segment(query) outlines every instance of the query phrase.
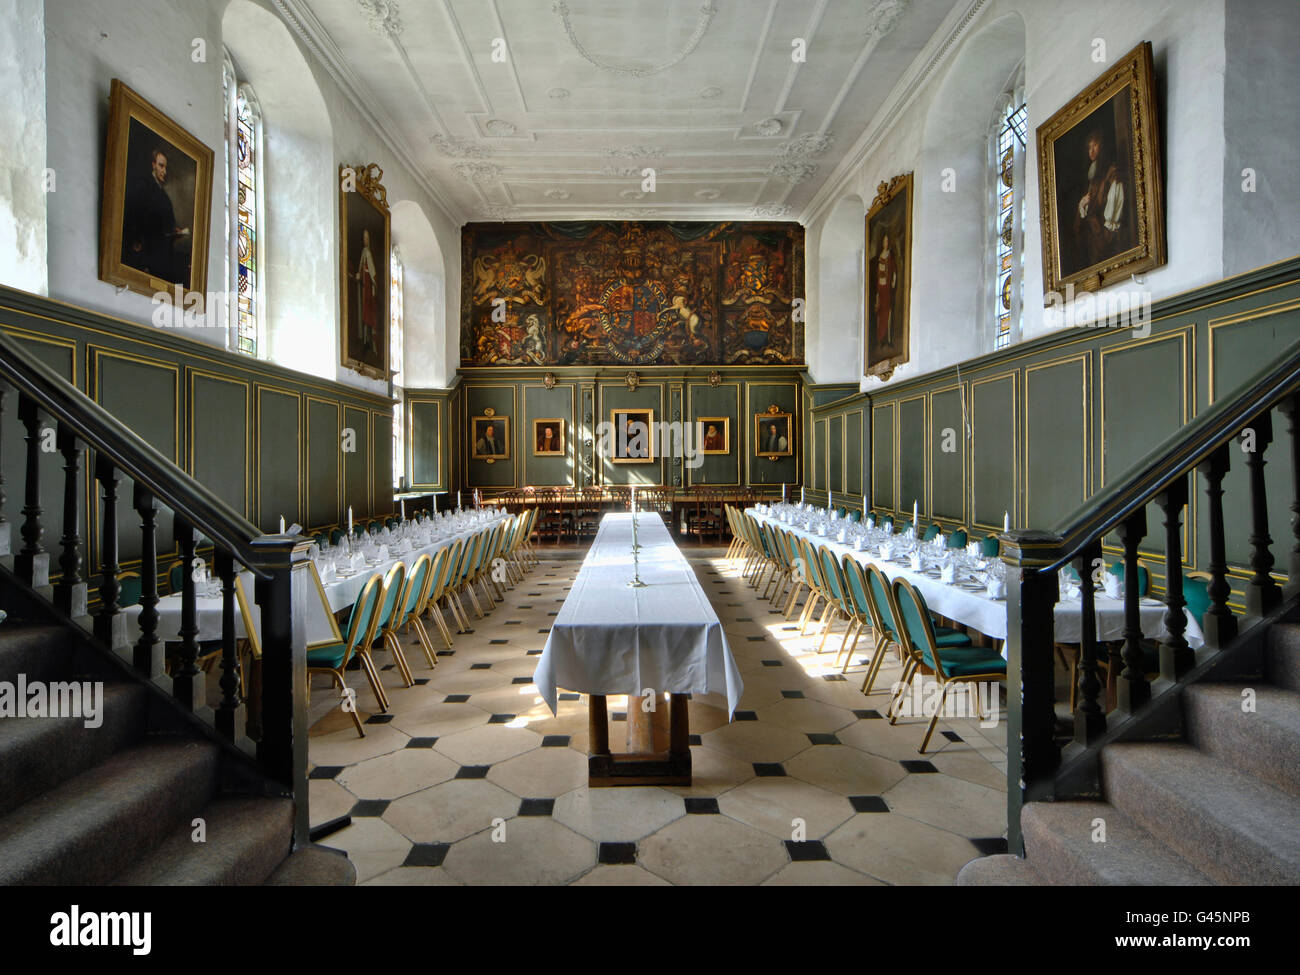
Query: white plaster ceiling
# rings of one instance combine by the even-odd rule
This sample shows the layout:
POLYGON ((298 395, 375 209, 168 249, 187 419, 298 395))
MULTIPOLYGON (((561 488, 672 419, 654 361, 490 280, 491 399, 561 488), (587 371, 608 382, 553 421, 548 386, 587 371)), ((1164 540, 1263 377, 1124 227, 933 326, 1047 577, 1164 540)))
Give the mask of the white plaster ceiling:
POLYGON ((303 32, 445 204, 459 219, 797 219, 955 6, 948 0, 275 0, 292 25, 303 32), (642 170, 655 169, 655 190, 644 193, 642 170), (806 41, 806 61, 792 58, 796 37, 806 41))

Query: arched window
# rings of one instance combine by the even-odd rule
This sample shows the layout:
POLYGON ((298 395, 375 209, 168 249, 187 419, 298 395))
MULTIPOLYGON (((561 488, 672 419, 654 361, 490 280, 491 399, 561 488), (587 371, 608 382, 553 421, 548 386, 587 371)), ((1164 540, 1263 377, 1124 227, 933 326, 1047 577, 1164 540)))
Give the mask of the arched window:
POLYGON ((227 151, 226 176, 227 287, 232 300, 227 322, 227 347, 257 358, 263 345, 265 283, 262 276, 265 265, 263 235, 264 228, 263 137, 261 112, 255 94, 247 83, 240 83, 232 60, 226 51, 223 75, 227 151))
POLYGON ((393 483, 395 487, 404 484, 404 458, 405 431, 402 387, 403 381, 404 328, 403 305, 403 266, 398 248, 392 247, 390 265, 390 369, 392 373, 392 394, 395 400, 393 416, 393 483))
POLYGON ((1023 64, 998 102, 992 125, 990 140, 990 182, 991 186, 989 236, 990 267, 988 278, 991 283, 989 305, 994 349, 1004 348, 1019 340, 1023 283, 1023 264, 1025 151, 1027 138, 1027 114, 1023 88, 1023 64))

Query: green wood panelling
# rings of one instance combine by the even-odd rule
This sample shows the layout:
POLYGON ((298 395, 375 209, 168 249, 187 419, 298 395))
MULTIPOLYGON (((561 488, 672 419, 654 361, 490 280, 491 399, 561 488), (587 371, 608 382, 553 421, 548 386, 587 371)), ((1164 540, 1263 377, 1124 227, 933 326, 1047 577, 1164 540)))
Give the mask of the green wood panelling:
POLYGON ((973 519, 974 523, 1001 528, 1005 513, 1010 513, 1013 526, 1017 526, 1018 518, 1017 478, 1018 452, 1016 397, 1016 375, 1011 375, 973 384, 972 397, 973 519))
POLYGON ((872 451, 871 490, 871 508, 883 510, 893 510, 896 505, 895 482, 895 415, 897 403, 891 403, 871 408, 872 451))
POLYGON ((1088 481, 1088 417, 1085 412, 1085 399, 1088 395, 1086 363, 1082 358, 1027 371, 1025 379, 1027 445, 1025 492, 1029 525, 1054 525, 1076 509, 1091 493, 1088 481))
POLYGON ((845 414, 845 461, 846 477, 844 489, 848 494, 861 496, 863 492, 864 451, 863 446, 863 412, 858 411, 845 414))
POLYGON ((370 510, 369 468, 371 463, 370 420, 368 411, 346 407, 343 411, 343 429, 340 441, 343 469, 343 506, 352 505, 355 510, 363 508, 370 510))
POLYGON ((287 524, 304 523, 304 514, 301 508, 302 482, 303 419, 301 398, 298 394, 259 388, 257 392, 257 486, 258 508, 255 524, 264 532, 278 531, 279 519, 283 515, 287 524))
MULTIPOLYGON (((244 511, 248 509, 249 474, 252 457, 248 408, 249 386, 243 382, 191 374, 190 405, 190 448, 194 477, 224 498, 238 498, 237 510, 244 511)), ((285 517, 296 513, 290 510, 285 517)))
POLYGON ((904 400, 899 403, 898 459, 899 467, 899 505, 909 513, 914 500, 922 517, 927 517, 929 509, 925 487, 925 398, 904 400))
POLYGON ((307 403, 307 482, 306 501, 309 528, 346 521, 347 506, 351 504, 355 518, 365 503, 362 497, 340 501, 340 467, 341 449, 339 411, 337 404, 321 402, 309 399, 307 403))
POLYGON ((933 517, 962 524, 966 523, 966 473, 968 458, 966 423, 963 413, 963 389, 952 388, 933 393, 930 400, 931 418, 930 460, 931 510, 933 517))

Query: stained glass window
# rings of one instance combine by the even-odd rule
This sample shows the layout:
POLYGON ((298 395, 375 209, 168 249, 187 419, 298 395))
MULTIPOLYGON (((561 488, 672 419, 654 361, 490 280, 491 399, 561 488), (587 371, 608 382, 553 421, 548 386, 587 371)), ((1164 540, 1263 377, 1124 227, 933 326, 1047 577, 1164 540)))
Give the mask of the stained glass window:
POLYGON ((390 368, 393 374, 393 394, 397 401, 394 406, 393 419, 393 482, 396 487, 402 483, 404 476, 404 414, 402 401, 404 320, 403 315, 403 266, 397 248, 393 248, 390 263, 390 368))
POLYGON ((1023 95, 1013 94, 1004 97, 995 122, 992 150, 994 191, 992 231, 994 259, 993 320, 995 324, 994 349, 1003 348, 1012 344, 1014 332, 1018 332, 1023 261, 1024 195, 1017 182, 1023 179, 1023 157, 1027 136, 1027 113, 1023 95))
POLYGON ((229 348, 257 358, 262 330, 265 283, 262 279, 262 236, 264 220, 263 151, 262 120, 255 94, 247 84, 239 84, 235 68, 227 52, 222 89, 225 96, 227 141, 226 182, 227 278, 230 302, 228 314, 229 348))

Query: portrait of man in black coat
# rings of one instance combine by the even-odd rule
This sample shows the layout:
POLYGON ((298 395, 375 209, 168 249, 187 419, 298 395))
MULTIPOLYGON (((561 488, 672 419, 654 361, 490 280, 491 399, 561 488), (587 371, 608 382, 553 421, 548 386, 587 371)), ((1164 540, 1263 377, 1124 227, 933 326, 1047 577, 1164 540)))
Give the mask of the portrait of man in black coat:
POLYGON ((127 183, 123 218, 122 263, 165 281, 189 287, 190 265, 190 227, 181 226, 176 216, 172 198, 168 192, 168 151, 163 145, 155 145, 148 154, 149 169, 136 173, 127 183))

